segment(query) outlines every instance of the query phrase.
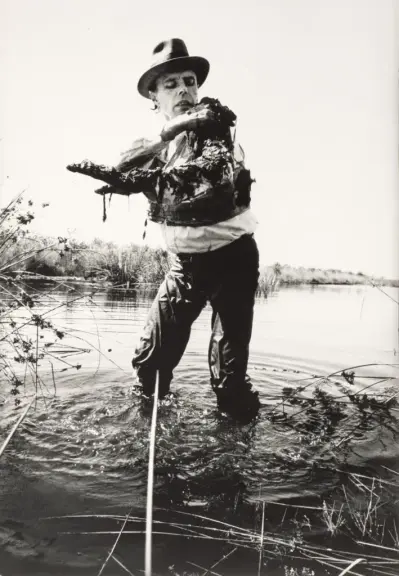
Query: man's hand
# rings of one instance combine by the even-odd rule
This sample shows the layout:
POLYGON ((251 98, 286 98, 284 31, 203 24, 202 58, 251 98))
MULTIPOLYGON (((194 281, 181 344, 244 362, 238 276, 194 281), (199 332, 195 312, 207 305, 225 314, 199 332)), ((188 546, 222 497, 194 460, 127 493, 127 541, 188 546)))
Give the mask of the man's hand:
POLYGON ((215 114, 208 108, 205 107, 198 110, 186 112, 166 122, 160 136, 165 143, 172 140, 179 134, 184 131, 195 131, 207 124, 216 122, 215 114))

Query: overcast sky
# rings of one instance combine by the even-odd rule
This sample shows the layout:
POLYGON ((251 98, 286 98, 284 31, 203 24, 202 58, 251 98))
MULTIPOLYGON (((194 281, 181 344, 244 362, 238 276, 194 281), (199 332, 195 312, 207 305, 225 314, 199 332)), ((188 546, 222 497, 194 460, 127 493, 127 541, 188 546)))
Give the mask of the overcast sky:
MULTIPOLYGON (((157 129, 161 119, 151 111, 149 103, 136 92, 137 79, 148 67, 153 46, 169 37, 183 37, 191 54, 209 58, 212 70, 199 95, 215 96, 238 114, 237 136, 246 153, 246 162, 257 182, 253 187, 253 208, 260 220, 257 234, 262 262, 345 269, 399 278, 398 218, 399 214, 398 175, 398 3, 394 0, 206 0, 201 2, 113 0, 0 0, 1 89, 0 94, 0 164, 1 204, 25 187, 32 200, 51 203, 34 225, 42 234, 70 235, 87 240, 95 236, 118 242, 141 241, 147 201, 139 196, 113 198, 107 223, 102 223, 102 201, 93 191, 97 183, 86 177, 66 172, 65 165, 85 158, 112 165, 135 138, 149 134, 157 129)), ((155 225, 149 229, 147 240, 153 246, 160 241, 155 225)))

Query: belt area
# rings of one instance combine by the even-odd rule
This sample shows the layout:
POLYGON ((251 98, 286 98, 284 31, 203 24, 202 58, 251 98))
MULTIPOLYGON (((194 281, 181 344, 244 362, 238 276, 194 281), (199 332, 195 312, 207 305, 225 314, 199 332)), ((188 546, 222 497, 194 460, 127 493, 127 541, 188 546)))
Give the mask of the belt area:
POLYGON ((212 251, 191 253, 177 253, 176 255, 180 260, 185 261, 189 261, 207 259, 214 257, 218 257, 222 254, 227 254, 235 250, 236 247, 246 242, 255 235, 252 233, 245 233, 238 238, 234 240, 228 244, 212 251))

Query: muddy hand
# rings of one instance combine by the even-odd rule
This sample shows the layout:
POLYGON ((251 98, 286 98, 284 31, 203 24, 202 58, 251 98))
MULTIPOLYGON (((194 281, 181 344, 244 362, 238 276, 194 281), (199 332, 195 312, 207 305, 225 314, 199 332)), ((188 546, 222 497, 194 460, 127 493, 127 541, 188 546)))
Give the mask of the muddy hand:
POLYGON ((83 174, 104 182, 109 185, 114 186, 126 193, 134 193, 141 192, 143 188, 143 182, 148 182, 148 176, 142 174, 142 172, 138 170, 134 177, 129 175, 124 174, 115 168, 111 166, 100 165, 87 160, 85 160, 79 163, 67 165, 67 169, 72 172, 83 174))
POLYGON ((201 110, 189 111, 170 120, 166 123, 161 133, 161 137, 163 141, 169 141, 174 139, 179 134, 184 131, 195 131, 208 124, 216 122, 215 114, 208 108, 202 108, 201 110))

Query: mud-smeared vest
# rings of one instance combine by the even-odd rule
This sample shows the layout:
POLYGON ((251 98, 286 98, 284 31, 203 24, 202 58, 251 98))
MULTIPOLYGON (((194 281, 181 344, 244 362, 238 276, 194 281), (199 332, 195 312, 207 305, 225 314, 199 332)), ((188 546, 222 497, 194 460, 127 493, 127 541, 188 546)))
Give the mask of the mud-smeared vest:
MULTIPOLYGON (((224 167, 221 176, 215 184, 203 176, 196 181, 194 186, 190 186, 190 193, 177 193, 173 187, 157 187, 151 190, 142 190, 149 201, 148 218, 153 221, 173 226, 201 226, 213 224, 227 220, 247 210, 250 204, 250 191, 251 181, 248 170, 244 168, 244 156, 241 147, 236 144, 232 153, 227 153, 225 157, 229 158, 224 167)), ((141 162, 134 167, 145 169, 162 168, 166 171, 183 165, 193 159, 193 150, 189 143, 189 135, 185 132, 177 137, 176 149, 171 157, 167 160, 167 149, 141 162)), ((129 152, 138 151, 147 145, 147 140, 142 139, 135 142, 129 152)))

